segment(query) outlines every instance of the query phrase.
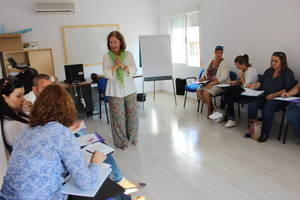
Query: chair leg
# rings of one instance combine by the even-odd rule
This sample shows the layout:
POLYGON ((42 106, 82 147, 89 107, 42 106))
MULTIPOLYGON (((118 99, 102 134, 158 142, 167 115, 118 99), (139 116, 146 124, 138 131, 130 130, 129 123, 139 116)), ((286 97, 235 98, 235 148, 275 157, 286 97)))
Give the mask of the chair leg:
POLYGON ((281 139, 281 135, 284 122, 285 116, 285 110, 283 110, 282 115, 282 117, 279 131, 278 138, 277 138, 279 142, 281 139))
POLYGON ((185 93, 184 106, 183 107, 185 108, 187 96, 187 91, 185 91, 185 93))
POLYGON ((105 108, 107 120, 108 125, 109 123, 109 118, 107 106, 107 102, 104 101, 105 108))
POLYGON ((237 107, 238 105, 238 112, 240 118, 241 116, 240 104, 238 102, 237 107))
POLYGON ((285 132, 283 138, 283 142, 281 143, 285 144, 286 142, 287 135, 289 126, 288 122, 286 125, 285 132))
POLYGON ((204 102, 202 100, 201 105, 201 114, 203 111, 204 102))
POLYGON ((197 108, 197 112, 199 112, 200 106, 200 100, 196 101, 198 102, 197 108))
POLYGON ((102 114, 101 107, 102 107, 101 102, 101 98, 99 96, 99 108, 100 120, 102 118, 102 114))

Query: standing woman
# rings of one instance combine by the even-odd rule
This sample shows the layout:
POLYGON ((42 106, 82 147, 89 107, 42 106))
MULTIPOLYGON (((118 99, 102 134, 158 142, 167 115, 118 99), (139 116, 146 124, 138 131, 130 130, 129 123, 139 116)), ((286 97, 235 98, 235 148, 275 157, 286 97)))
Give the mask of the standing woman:
POLYGON ((135 62, 132 53, 126 50, 126 45, 125 40, 122 34, 118 31, 113 31, 108 35, 107 40, 107 44, 109 51, 103 58, 103 69, 104 75, 108 80, 106 95, 110 97, 109 100, 111 123, 112 134, 115 146, 125 150, 130 142, 135 145, 137 144, 138 125, 137 110, 136 89, 133 77, 137 70, 135 62))
POLYGON ((225 92, 225 89, 219 87, 215 87, 215 85, 222 83, 223 83, 229 80, 229 69, 223 58, 223 46, 216 46, 215 49, 214 54, 214 58, 209 64, 203 76, 199 81, 209 81, 209 83, 203 87, 198 89, 197 92, 197 96, 198 100, 203 100, 204 103, 207 104, 208 108, 208 116, 212 114, 214 111, 214 109, 212 101, 212 96, 215 96, 224 92, 225 92))

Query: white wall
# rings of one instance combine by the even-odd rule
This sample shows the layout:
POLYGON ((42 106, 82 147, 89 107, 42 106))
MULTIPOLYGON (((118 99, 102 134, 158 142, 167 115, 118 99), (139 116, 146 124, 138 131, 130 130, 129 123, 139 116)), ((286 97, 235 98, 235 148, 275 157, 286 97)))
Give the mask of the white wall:
MULTIPOLYGON (((35 41, 39 42, 41 48, 45 47, 53 49, 56 76, 61 80, 65 80, 64 67, 64 61, 63 46, 61 34, 61 26, 70 25, 117 24, 120 24, 120 28, 126 39, 128 46, 128 50, 132 51, 138 65, 139 61, 138 50, 138 36, 145 34, 157 34, 159 29, 158 22, 158 0, 129 0, 125 1, 119 0, 87 0, 89 1, 81 0, 74 1, 76 6, 76 13, 73 15, 34 15, 32 9, 32 5, 35 0, 0 0, 0 23, 3 23, 7 32, 14 31, 29 27, 33 28, 32 32, 24 35, 23 40, 26 41, 35 41)), ((90 77, 90 74, 94 72, 98 74, 102 72, 102 66, 96 66, 94 67, 86 67, 85 70, 86 77, 90 77)), ((138 88, 141 91, 141 80, 137 80, 138 88)), ((42 0, 46 2, 60 2, 56 0, 42 0)), ((63 0, 67 1, 71 0, 63 0)))
MULTIPOLYGON (((216 0, 200 0, 200 14, 201 32, 200 36, 201 40, 201 62, 202 66, 206 64, 212 56, 214 46, 220 44, 225 46, 225 59, 235 71, 233 61, 234 57, 240 54, 248 53, 252 64, 261 74, 270 64, 270 59, 273 51, 283 51, 287 53, 289 65, 294 71, 298 79, 300 79, 300 60, 298 59, 300 50, 300 27, 298 21, 300 18, 300 1, 296 0, 228 0, 224 1, 216 0)), ((161 0, 160 21, 161 21, 160 28, 161 33, 167 33, 167 22, 168 16, 193 9, 193 7, 196 11, 196 1, 190 0, 161 0)), ((198 69, 185 66, 174 66, 174 72, 175 76, 196 75, 198 69)), ((163 86, 164 90, 171 90, 171 85, 165 82, 163 86)))

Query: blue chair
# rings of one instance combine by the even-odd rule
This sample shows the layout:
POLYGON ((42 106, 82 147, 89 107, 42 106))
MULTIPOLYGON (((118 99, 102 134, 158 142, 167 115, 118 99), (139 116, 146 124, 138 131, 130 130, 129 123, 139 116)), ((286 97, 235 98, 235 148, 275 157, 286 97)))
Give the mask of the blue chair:
MULTIPOLYGON (((185 86, 185 93, 184 106, 185 108, 187 96, 188 92, 195 93, 200 86, 200 85, 196 83, 192 83, 185 86)), ((199 72, 198 76, 198 80, 201 79, 202 76, 205 70, 203 69, 202 68, 199 72)), ((196 81, 197 79, 197 77, 189 77, 185 78, 185 80, 189 80, 190 79, 196 81)), ((198 100, 198 107, 197 112, 199 112, 200 100, 198 100)))
POLYGON ((106 114, 107 120, 108 125, 109 123, 109 117, 108 113, 107 104, 109 100, 109 97, 104 94, 106 93, 107 81, 109 79, 104 78, 100 78, 98 81, 97 85, 99 94, 99 104, 100 116, 100 120, 102 117, 101 104, 102 100, 104 103, 106 114))

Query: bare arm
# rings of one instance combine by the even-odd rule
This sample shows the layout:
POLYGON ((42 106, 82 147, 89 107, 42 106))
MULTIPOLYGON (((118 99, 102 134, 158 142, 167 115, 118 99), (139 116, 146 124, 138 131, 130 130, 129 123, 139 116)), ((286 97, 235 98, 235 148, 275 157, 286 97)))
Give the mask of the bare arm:
POLYGON ((281 96, 282 92, 283 93, 287 91, 284 89, 279 91, 278 91, 274 93, 267 95, 266 99, 269 100, 271 100, 277 97, 281 96))
POLYGON ((245 87, 247 88, 254 89, 259 89, 261 87, 261 83, 259 82, 255 82, 257 83, 249 84, 245 87))
POLYGON ((300 91, 300 83, 297 84, 297 85, 287 92, 284 92, 280 95, 283 97, 288 97, 297 95, 300 91))

